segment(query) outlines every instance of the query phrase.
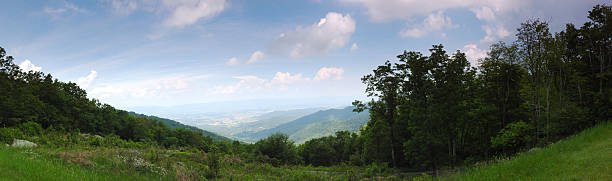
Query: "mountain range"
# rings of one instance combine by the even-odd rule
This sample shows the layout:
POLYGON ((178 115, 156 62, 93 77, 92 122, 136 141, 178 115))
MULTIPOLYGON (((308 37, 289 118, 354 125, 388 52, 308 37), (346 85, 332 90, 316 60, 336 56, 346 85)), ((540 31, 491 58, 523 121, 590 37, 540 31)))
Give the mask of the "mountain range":
POLYGON ((250 142, 255 142, 268 136, 275 133, 282 133, 288 135, 290 139, 299 144, 311 139, 331 135, 338 131, 347 130, 353 132, 358 131, 359 127, 365 124, 369 119, 369 112, 356 113, 352 111, 355 107, 350 106, 342 109, 333 109, 321 110, 298 118, 289 122, 283 123, 271 128, 252 131, 246 131, 231 135, 232 137, 241 141, 250 142))

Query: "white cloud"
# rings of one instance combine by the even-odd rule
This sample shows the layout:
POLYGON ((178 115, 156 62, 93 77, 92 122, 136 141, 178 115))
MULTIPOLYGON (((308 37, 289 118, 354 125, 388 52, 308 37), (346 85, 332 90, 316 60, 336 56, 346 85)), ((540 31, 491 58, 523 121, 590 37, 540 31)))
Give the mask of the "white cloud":
POLYGON ((138 2, 134 0, 108 0, 106 1, 110 3, 114 13, 120 15, 128 15, 135 11, 138 7, 138 2))
POLYGON ((413 25, 414 27, 412 28, 403 30, 399 32, 399 35, 403 37, 418 38, 422 37, 428 34, 428 32, 441 30, 441 29, 445 28, 447 29, 457 27, 457 25, 452 24, 450 17, 444 15, 442 11, 438 11, 438 12, 430 14, 423 21, 422 25, 413 25))
POLYGON ((324 67, 319 69, 317 73, 313 78, 305 77, 301 74, 292 74, 288 72, 276 72, 273 78, 269 79, 265 79, 255 76, 251 75, 243 76, 236 76, 232 78, 240 80, 236 83, 228 85, 217 85, 209 89, 207 93, 214 94, 229 94, 249 92, 257 91, 265 89, 280 90, 288 90, 290 86, 294 85, 300 85, 309 83, 313 83, 313 81, 336 80, 341 80, 344 72, 343 68, 332 68, 324 67))
POLYGON ((492 9, 488 7, 482 6, 484 7, 471 8, 470 10, 475 13, 476 17, 480 20, 488 21, 492 21, 496 19, 496 16, 492 9))
POLYGON ((420 38, 425 36, 426 34, 427 36, 427 31, 423 29, 417 28, 409 28, 411 29, 406 29, 399 32, 399 34, 401 37, 408 38, 420 38))
POLYGON ((330 79, 337 80, 343 79, 342 78, 344 71, 342 68, 332 68, 322 67, 317 73, 314 78, 314 80, 326 80, 330 79))
POLYGON ((95 70, 91 70, 89 74, 85 77, 78 78, 76 82, 76 84, 80 87, 84 89, 86 89, 92 84, 94 80, 97 76, 98 74, 95 70))
POLYGON ((264 57, 264 53, 261 51, 255 51, 251 56, 247 62, 247 64, 251 64, 256 62, 260 60, 264 57))
POLYGON ((298 74, 292 75, 288 72, 284 73, 280 72, 277 72, 273 78, 271 82, 273 84, 289 84, 304 80, 309 80, 308 78, 304 79, 302 76, 302 74, 298 74))
POLYGON ((80 8, 73 4, 66 2, 65 3, 63 7, 56 8, 46 7, 43 10, 43 12, 49 15, 54 18, 59 18, 62 14, 70 12, 77 13, 88 13, 88 11, 84 9, 80 8))
POLYGON ((486 35, 481 41, 484 42, 492 42, 506 37, 512 34, 511 33, 511 32, 503 27, 501 24, 499 24, 495 26, 489 25, 483 25, 482 28, 485 31, 486 35))
POLYGON ((352 52, 355 51, 359 48, 357 44, 355 43, 353 43, 350 48, 351 53, 352 52))
POLYGON ((293 58, 297 58, 311 56, 323 55, 327 53, 331 50, 341 48, 346 46, 355 30, 355 22, 349 14, 344 15, 334 12, 330 12, 318 22, 308 27, 303 27, 299 26, 294 30, 282 34, 275 40, 271 43, 270 48, 273 52, 286 55, 293 58))
POLYGON ((234 66, 239 64, 240 63, 238 59, 239 58, 233 57, 229 59, 225 64, 225 65, 230 66, 234 66))
POLYGON ((228 7, 228 4, 226 0, 106 0, 106 2, 110 4, 111 10, 118 15, 128 15, 133 13, 133 12, 141 9, 151 13, 160 14, 165 17, 162 24, 167 27, 176 27, 180 28, 186 26, 191 25, 203 19, 209 19, 218 15, 228 7))
POLYGON ((20 69, 25 72, 33 71, 38 72, 36 71, 41 71, 43 67, 37 66, 31 63, 31 61, 26 59, 25 61, 20 64, 19 65, 20 69))
POLYGON ((486 6, 497 11, 506 11, 517 10, 524 4, 531 0, 432 0, 428 1, 408 0, 339 0, 339 2, 360 4, 366 8, 369 16, 372 21, 379 22, 387 21, 397 19, 407 20, 416 15, 426 15, 436 11, 458 8, 474 8, 486 6))
POLYGON ((237 92, 248 91, 256 90, 261 89, 264 87, 267 81, 256 76, 252 76, 251 75, 247 76, 236 76, 232 78, 238 79, 241 80, 237 83, 232 85, 219 85, 215 86, 211 89, 209 89, 209 93, 216 94, 232 94, 237 92))
POLYGON ((477 45, 473 44, 468 44, 463 47, 462 52, 465 53, 466 57, 470 62, 471 66, 475 67, 479 65, 479 60, 485 58, 487 55, 487 51, 485 50, 480 49, 477 45))
POLYGON ((166 7, 171 9, 171 15, 164 20, 164 25, 172 27, 182 27, 186 25, 190 25, 195 23, 201 19, 207 19, 215 16, 221 13, 226 8, 228 4, 225 0, 162 0, 162 4, 166 7))
POLYGON ((204 79, 210 77, 207 75, 189 76, 181 75, 176 76, 169 76, 139 81, 121 82, 116 82, 109 84, 97 86, 90 91, 91 95, 96 98, 102 99, 115 98, 113 99, 132 98, 155 98, 165 96, 182 92, 189 88, 191 83, 198 80, 204 79))

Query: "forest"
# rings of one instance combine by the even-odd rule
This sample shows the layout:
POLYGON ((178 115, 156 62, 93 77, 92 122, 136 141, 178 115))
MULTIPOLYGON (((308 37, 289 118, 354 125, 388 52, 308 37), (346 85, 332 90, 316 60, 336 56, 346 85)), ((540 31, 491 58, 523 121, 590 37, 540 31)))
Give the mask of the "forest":
MULTIPOLYGON (((514 42, 497 42, 491 46, 487 57, 479 61, 479 65, 471 65, 462 51, 447 52, 443 45, 433 45, 428 53, 405 51, 376 68, 361 79, 366 86, 365 94, 372 100, 353 102, 355 112, 369 111, 370 119, 358 132, 340 131, 334 135, 309 140, 298 146, 284 134, 275 134, 252 144, 212 138, 192 129, 170 128, 161 121, 152 117, 139 117, 87 96, 87 92, 72 82, 65 83, 53 78, 51 74, 33 71, 23 72, 4 49, 0 47, 0 142, 10 144, 13 140, 44 135, 75 135, 82 133, 104 136, 103 141, 86 145, 166 149, 211 153, 217 156, 233 156, 251 163, 266 163, 276 167, 292 165, 331 166, 343 165, 384 167, 424 171, 442 169, 471 164, 501 156, 509 156, 531 148, 544 146, 609 120, 612 115, 612 6, 598 5, 588 12, 589 21, 580 26, 569 24, 560 32, 552 33, 547 22, 537 19, 527 20, 518 27, 514 42)), ((50 136, 39 143, 61 148, 71 141, 72 137, 50 136)), ((208 157, 213 159, 201 163, 208 169, 219 169, 219 157, 208 157)), ((218 170, 206 176, 219 177, 218 170)))

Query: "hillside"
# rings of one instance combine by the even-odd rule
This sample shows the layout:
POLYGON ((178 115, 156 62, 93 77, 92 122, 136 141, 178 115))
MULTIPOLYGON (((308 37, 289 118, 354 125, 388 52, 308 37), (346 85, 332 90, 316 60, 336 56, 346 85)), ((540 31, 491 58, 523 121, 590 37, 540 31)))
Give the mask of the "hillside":
POLYGON ((150 119, 157 120, 163 123, 171 129, 184 128, 184 129, 196 131, 202 133, 203 136, 208 136, 215 140, 227 141, 231 141, 232 140, 228 138, 209 131, 203 130, 199 128, 193 126, 185 125, 179 122, 172 120, 164 118, 162 118, 154 116, 150 116, 133 112, 127 112, 131 115, 138 117, 142 117, 150 119))
POLYGON ((310 139, 330 135, 338 131, 342 130, 357 131, 360 126, 365 124, 369 119, 369 114, 366 112, 360 113, 356 113, 352 111, 354 107, 347 107, 343 109, 331 109, 319 111, 299 118, 287 123, 281 124, 273 128, 257 131, 249 131, 240 133, 234 135, 236 138, 250 142, 254 142, 275 133, 282 133, 287 135, 298 144, 306 141, 310 139))
POLYGON ((440 179, 443 180, 612 180, 612 123, 608 122, 586 130, 576 135, 567 138, 563 140, 540 149, 535 148, 530 151, 522 153, 513 158, 488 165, 471 168, 452 176, 440 179))

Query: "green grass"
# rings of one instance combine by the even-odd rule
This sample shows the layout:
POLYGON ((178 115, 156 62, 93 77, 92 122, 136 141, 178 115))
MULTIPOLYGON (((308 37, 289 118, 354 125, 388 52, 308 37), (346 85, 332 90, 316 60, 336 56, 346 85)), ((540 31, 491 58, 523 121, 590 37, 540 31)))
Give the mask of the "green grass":
POLYGON ((543 148, 522 153, 513 158, 506 160, 501 160, 496 163, 470 168, 455 174, 447 177, 439 178, 441 180, 608 180, 612 180, 612 122, 608 122, 582 132, 576 135, 543 148))
POLYGON ((0 180, 39 180, 52 181, 56 180, 61 181, 69 181, 73 180, 77 181, 84 180, 151 180, 155 178, 133 175, 128 175, 110 172, 106 172, 84 167, 74 164, 67 164, 62 160, 49 157, 41 154, 29 149, 17 149, 0 146, 0 180))

